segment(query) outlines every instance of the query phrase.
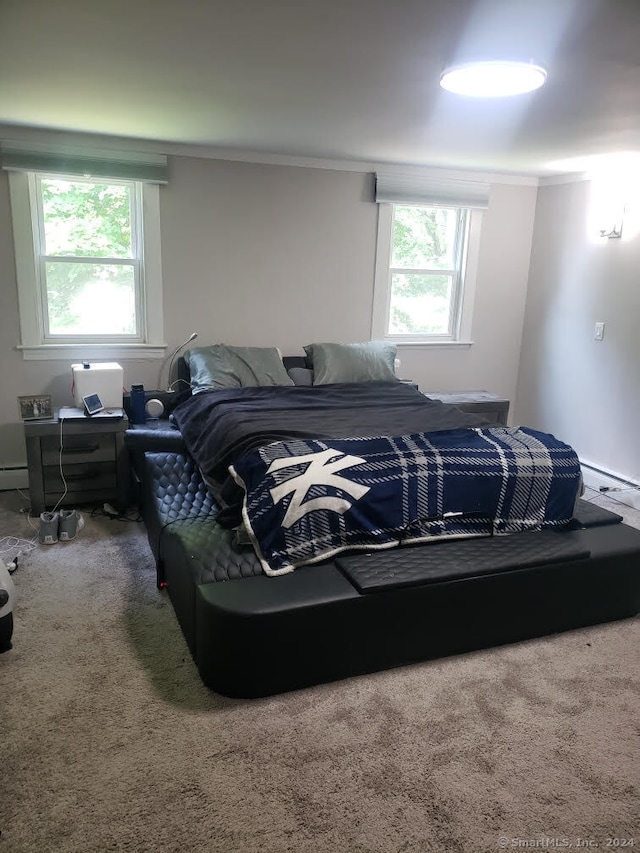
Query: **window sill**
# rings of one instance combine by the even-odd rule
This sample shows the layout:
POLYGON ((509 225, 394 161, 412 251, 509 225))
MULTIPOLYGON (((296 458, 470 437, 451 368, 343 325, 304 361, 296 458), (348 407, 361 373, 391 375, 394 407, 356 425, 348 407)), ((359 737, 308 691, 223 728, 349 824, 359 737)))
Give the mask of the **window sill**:
POLYGON ((445 341, 425 340, 409 340, 411 341, 400 340, 396 338, 384 338, 388 341, 395 344, 399 347, 408 347, 412 348, 427 347, 451 347, 466 348, 471 347, 474 343, 474 341, 453 341, 449 340, 445 341))
POLYGON ((139 359, 159 359, 164 358, 167 347, 166 343, 158 344, 89 343, 85 344, 58 344, 18 345, 17 349, 22 352, 24 360, 71 360, 79 362, 86 359, 103 359, 107 360, 132 358, 139 359))

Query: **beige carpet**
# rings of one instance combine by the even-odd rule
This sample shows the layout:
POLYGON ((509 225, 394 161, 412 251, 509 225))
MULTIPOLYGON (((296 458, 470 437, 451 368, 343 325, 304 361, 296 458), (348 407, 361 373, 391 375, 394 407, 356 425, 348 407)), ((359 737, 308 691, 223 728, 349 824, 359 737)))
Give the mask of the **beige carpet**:
MULTIPOLYGON (((633 838, 640 848, 640 620, 636 619, 354 679, 263 700, 231 701, 210 693, 199 680, 167 599, 155 589, 153 562, 140 525, 92 518, 76 542, 40 547, 24 559, 14 579, 19 593, 13 649, 0 657, 1 756, 0 773, 0 853, 106 853, 110 851, 189 851, 331 853, 421 853, 425 851, 493 851, 537 846, 549 850, 565 841, 592 840, 608 851, 607 838, 633 838)), ((30 533, 17 493, 0 494, 0 534, 26 535, 30 533)))

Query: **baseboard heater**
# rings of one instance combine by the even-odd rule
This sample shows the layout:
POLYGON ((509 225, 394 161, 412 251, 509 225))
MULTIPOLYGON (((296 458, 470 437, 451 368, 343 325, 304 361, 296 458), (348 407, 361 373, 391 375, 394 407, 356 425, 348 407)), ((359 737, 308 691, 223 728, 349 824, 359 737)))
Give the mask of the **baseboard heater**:
POLYGON ((615 472, 602 468, 586 460, 580 460, 585 485, 603 493, 620 502, 632 507, 640 509, 640 483, 615 472))

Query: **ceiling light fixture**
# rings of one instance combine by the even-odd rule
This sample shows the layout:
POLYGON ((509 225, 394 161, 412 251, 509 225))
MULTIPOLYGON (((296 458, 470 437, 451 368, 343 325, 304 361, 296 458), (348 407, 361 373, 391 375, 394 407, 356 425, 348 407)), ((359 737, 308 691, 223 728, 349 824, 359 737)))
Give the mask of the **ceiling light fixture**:
POLYGON ((479 61, 449 67, 441 74, 440 86, 450 92, 471 97, 503 97, 526 93, 535 90, 545 83, 547 73, 544 68, 531 62, 513 61, 479 61))

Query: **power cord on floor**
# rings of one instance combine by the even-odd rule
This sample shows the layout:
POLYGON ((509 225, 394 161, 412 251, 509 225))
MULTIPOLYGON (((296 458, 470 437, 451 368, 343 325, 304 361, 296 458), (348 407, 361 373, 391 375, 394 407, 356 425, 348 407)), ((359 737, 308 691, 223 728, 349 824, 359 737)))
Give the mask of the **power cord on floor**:
POLYGON ((601 493, 595 492, 591 497, 587 497, 583 494, 579 499, 585 502, 592 503, 598 498, 602 497, 601 493))
POLYGON ((599 492, 607 495, 612 492, 639 491, 640 489, 640 484, 637 477, 630 478, 626 480, 617 476, 612 478, 622 484, 618 486, 600 486, 598 490, 599 492))
POLYGON ((59 457, 59 470, 64 488, 63 492, 52 511, 54 514, 66 496, 68 491, 68 487, 63 468, 63 451, 64 447, 63 440, 63 430, 64 418, 59 418, 60 426, 59 457))
POLYGON ((127 522, 140 522, 142 519, 137 511, 133 514, 120 512, 108 502, 105 502, 102 506, 94 507, 90 514, 92 518, 100 516, 107 517, 114 521, 127 522))
POLYGON ((24 493, 21 489, 17 488, 16 489, 16 490, 21 497, 26 501, 28 505, 26 509, 22 509, 21 511, 25 511, 30 510, 30 498, 26 495, 24 493))
MULTIPOLYGON (((638 507, 632 504, 626 503, 625 501, 621 500, 614 495, 608 492, 604 492, 601 496, 605 497, 610 500, 629 510, 638 512, 639 511, 638 507)), ((639 489, 633 488, 628 489, 616 489, 615 492, 628 491, 636 491, 639 489)))
POLYGON ((15 572, 18 567, 18 559, 22 554, 26 554, 36 548, 39 530, 31 520, 31 505, 29 496, 24 493, 21 489, 17 488, 15 490, 21 497, 26 502, 26 506, 20 507, 19 512, 26 515, 26 520, 30 527, 34 532, 34 536, 30 539, 12 536, 5 536, 0 539, 0 557, 5 563, 10 573, 15 572), (3 546, 7 550, 3 551, 3 546))
POLYGON ((0 558, 7 568, 10 574, 16 571, 18 567, 18 558, 23 555, 28 553, 36 548, 35 541, 26 539, 19 537, 9 535, 0 537, 0 558))

